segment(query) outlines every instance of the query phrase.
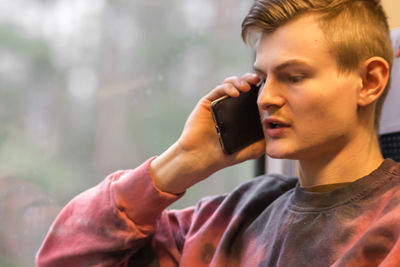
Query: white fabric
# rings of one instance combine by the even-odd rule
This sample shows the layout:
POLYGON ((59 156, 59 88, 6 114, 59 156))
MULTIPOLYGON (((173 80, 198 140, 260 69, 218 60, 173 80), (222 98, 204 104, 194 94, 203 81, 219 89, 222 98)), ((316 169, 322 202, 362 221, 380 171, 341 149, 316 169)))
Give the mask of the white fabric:
MULTIPOLYGON (((380 123, 380 134, 384 134, 396 132, 400 132, 400 57, 395 57, 394 60, 391 72, 391 77, 392 81, 390 90, 383 107, 381 120, 380 123)), ((392 29, 391 33, 393 48, 395 55, 400 48, 400 28, 392 29)))

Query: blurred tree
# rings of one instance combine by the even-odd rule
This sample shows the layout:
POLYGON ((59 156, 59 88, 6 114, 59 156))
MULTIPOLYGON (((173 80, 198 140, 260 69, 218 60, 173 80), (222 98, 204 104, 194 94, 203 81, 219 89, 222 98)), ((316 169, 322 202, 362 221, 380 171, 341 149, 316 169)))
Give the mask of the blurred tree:
MULTIPOLYGON (((240 75, 250 70, 252 53, 240 40, 240 23, 252 1, 226 0, 217 1, 209 0, 133 0, 17 0, 0 2, 0 138, 0 177, 9 177, 0 180, 0 216, 5 218, 0 226, 0 266, 32 266, 34 251, 38 248, 48 226, 61 206, 78 193, 100 182, 106 175, 115 170, 133 168, 151 156, 161 153, 178 138, 187 117, 198 99, 230 75, 240 75), (15 253, 18 243, 22 244, 20 254, 15 253), (28 234, 25 229, 34 229, 28 234)), ((250 164, 244 164, 223 171, 191 189, 174 207, 182 207, 195 203, 201 196, 226 192, 251 175, 250 164)))

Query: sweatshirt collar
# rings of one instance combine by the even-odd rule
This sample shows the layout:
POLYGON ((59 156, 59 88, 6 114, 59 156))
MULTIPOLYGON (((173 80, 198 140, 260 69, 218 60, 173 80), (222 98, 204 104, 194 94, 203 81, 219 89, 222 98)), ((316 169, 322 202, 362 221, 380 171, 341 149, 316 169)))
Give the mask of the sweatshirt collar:
POLYGON ((330 192, 310 192, 301 188, 299 182, 297 185, 290 201, 290 208, 299 211, 320 211, 337 207, 359 200, 367 196, 377 194, 377 191, 382 190, 389 187, 390 188, 393 182, 400 183, 400 164, 390 159, 385 159, 379 167, 368 175, 361 178, 342 187, 340 187, 330 192))

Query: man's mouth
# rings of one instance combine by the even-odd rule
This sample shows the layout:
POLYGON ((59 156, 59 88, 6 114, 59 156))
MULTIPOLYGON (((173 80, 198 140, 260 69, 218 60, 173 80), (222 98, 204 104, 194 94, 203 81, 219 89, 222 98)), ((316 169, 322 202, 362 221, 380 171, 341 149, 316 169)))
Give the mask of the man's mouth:
POLYGON ((290 127, 290 124, 285 122, 281 120, 270 118, 264 120, 264 124, 266 127, 267 128, 275 129, 278 128, 286 127, 290 127))
POLYGON ((269 128, 276 129, 276 128, 285 127, 283 124, 271 122, 270 124, 269 122, 269 128))
POLYGON ((268 118, 264 120, 263 119, 263 123, 265 128, 265 132, 267 136, 274 137, 278 137, 282 135, 285 131, 286 129, 291 127, 291 124, 287 123, 282 120, 277 119, 273 118, 268 118))

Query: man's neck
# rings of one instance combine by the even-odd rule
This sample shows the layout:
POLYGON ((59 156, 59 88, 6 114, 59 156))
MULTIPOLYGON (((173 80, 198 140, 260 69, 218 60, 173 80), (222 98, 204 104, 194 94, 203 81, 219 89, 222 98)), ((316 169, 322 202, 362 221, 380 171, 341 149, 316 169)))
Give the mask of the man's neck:
POLYGON ((301 186, 311 186, 328 184, 352 182, 369 174, 374 170, 378 168, 383 161, 383 157, 380 150, 377 136, 375 134, 365 138, 356 138, 337 153, 333 155, 321 156, 312 159, 300 160, 299 161, 300 180, 301 186))

